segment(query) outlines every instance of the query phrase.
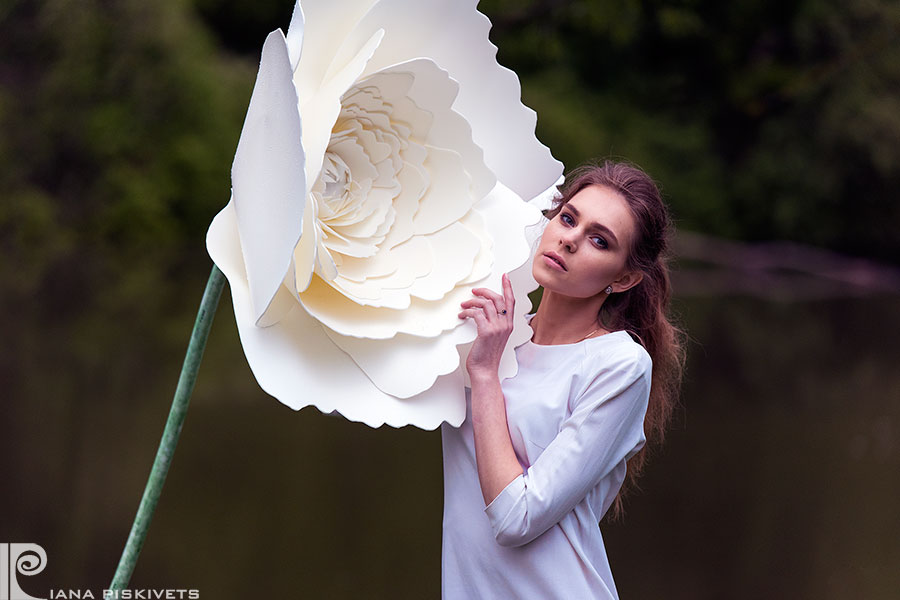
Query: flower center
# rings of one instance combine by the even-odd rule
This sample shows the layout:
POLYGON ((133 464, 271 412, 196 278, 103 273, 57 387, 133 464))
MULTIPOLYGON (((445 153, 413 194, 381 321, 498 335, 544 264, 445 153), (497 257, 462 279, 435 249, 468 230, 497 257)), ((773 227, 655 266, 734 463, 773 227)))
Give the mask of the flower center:
POLYGON ((411 128, 395 118, 394 106, 386 101, 377 87, 363 83, 343 94, 340 114, 333 128, 320 173, 311 193, 317 216, 316 226, 319 257, 317 261, 316 273, 327 280, 334 280, 347 257, 366 258, 375 256, 397 217, 393 204, 401 190, 400 171, 411 161, 421 167, 424 152, 409 152, 411 146, 422 147, 410 138, 411 128))

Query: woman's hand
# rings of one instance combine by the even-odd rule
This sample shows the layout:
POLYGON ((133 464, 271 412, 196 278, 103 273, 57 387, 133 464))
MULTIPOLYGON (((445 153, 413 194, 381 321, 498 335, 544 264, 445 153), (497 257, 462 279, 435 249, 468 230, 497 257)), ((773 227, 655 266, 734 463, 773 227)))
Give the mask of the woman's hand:
POLYGON ((500 360, 513 328, 513 317, 515 300, 508 275, 502 277, 503 296, 484 288, 473 289, 474 298, 461 303, 463 310, 458 314, 461 319, 473 318, 477 326, 477 336, 467 358, 466 365, 471 381, 472 421, 477 468, 485 506, 491 503, 510 482, 523 473, 510 438, 504 398, 498 374, 500 360))
POLYGON ((477 337, 469 353, 466 364, 470 378, 494 377, 498 375, 500 359, 513 328, 513 319, 515 299, 509 277, 505 273, 502 278, 503 296, 485 288, 477 288, 473 290, 473 298, 460 304, 463 309, 459 314, 460 319, 474 318, 477 328, 477 337))

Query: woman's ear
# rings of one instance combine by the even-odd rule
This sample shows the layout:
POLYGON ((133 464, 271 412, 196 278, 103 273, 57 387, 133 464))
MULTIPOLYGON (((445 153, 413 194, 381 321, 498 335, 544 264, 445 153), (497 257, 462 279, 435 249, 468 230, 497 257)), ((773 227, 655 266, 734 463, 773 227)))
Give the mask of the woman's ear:
POLYGON ((613 293, 618 293, 626 291, 639 283, 643 277, 643 273, 639 271, 626 271, 625 273, 612 283, 613 293))

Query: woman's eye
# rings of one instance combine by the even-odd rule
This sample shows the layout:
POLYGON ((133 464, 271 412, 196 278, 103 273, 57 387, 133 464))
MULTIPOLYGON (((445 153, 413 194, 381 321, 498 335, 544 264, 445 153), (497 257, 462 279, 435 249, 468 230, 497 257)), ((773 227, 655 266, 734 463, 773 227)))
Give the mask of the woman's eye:
POLYGON ((605 239, 599 236, 592 236, 591 241, 598 247, 602 249, 608 249, 608 244, 605 239))
POLYGON ((574 220, 570 215, 566 213, 562 213, 560 217, 560 220, 564 223, 570 226, 574 224, 574 220))

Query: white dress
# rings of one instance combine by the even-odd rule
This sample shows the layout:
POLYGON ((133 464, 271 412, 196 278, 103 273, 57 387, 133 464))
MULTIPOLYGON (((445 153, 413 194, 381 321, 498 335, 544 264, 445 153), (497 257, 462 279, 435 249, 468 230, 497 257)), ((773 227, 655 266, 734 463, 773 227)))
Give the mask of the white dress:
POLYGON ((444 508, 442 554, 442 597, 446 600, 509 599, 616 599, 617 595, 598 523, 610 507, 624 479, 627 460, 644 445, 643 422, 650 394, 651 358, 624 330, 572 344, 544 346, 529 341, 516 349, 519 373, 502 383, 511 440, 523 471, 485 508, 476 465, 470 401, 467 394, 467 418, 459 429, 443 423, 444 508))

